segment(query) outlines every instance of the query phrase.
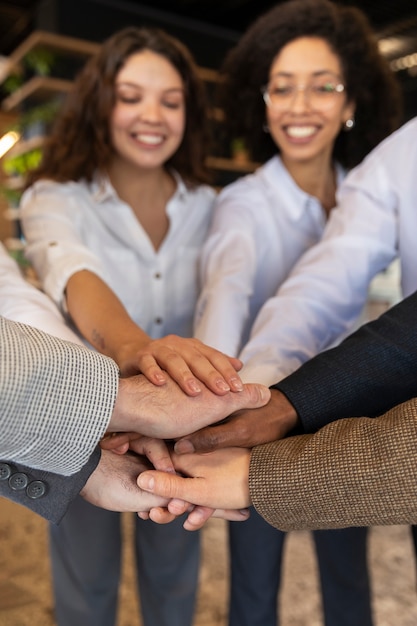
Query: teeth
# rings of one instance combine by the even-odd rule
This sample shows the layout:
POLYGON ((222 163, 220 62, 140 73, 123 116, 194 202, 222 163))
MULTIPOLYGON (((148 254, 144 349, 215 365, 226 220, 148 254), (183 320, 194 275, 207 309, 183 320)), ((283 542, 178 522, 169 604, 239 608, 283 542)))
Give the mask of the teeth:
POLYGON ((287 127, 286 131, 289 136, 296 138, 303 138, 311 136, 316 132, 316 128, 313 126, 290 126, 292 127, 287 127))
POLYGON ((135 136, 137 137, 136 138, 143 143, 145 143, 151 145, 156 145, 162 143, 163 139, 160 135, 156 135, 140 134, 135 136))

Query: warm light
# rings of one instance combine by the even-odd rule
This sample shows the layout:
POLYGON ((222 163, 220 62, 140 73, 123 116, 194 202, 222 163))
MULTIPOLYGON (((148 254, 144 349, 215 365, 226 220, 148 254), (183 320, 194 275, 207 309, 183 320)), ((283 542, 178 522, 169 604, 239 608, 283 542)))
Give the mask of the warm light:
POLYGON ((4 156, 17 142, 20 138, 20 134, 14 131, 10 131, 4 135, 0 138, 0 158, 4 156))

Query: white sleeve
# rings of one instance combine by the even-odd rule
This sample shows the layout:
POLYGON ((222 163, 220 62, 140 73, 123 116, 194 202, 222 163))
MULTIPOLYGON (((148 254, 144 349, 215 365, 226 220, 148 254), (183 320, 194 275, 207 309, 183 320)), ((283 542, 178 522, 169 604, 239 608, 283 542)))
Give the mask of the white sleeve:
POLYGON ((242 334, 249 317, 249 302, 252 294, 257 262, 256 255, 256 244, 254 236, 254 225, 250 210, 247 210, 247 202, 240 193, 226 189, 219 197, 215 206, 212 226, 202 250, 200 261, 202 290, 196 306, 194 336, 206 343, 234 357, 238 354, 242 344, 242 334))
POLYGON ((80 205, 83 200, 77 183, 60 184, 49 181, 39 181, 24 193, 21 200, 21 209, 22 221, 26 243, 25 253, 28 259, 32 263, 45 291, 57 305, 60 309, 65 311, 65 300, 64 293, 68 280, 74 273, 86 269, 103 278, 103 272, 100 261, 84 244, 77 229, 77 221, 83 220, 80 216, 80 205))
POLYGON ((0 429, 0 459, 59 474, 70 475, 80 470, 86 463, 106 430, 111 417, 118 390, 118 367, 111 359, 82 346, 58 339, 31 327, 13 322, 0 316, 0 429))
POLYGON ((370 281, 379 272, 386 268, 397 255, 398 236, 397 197, 390 179, 390 164, 377 149, 361 165, 350 173, 341 186, 338 196, 338 206, 332 213, 321 241, 304 254, 275 296, 266 302, 255 320, 249 341, 239 356, 245 364, 241 374, 245 381, 258 381, 270 385, 292 372, 309 359, 351 330, 366 301, 370 281))
POLYGON ((68 327, 56 306, 50 298, 25 280, 17 264, 9 255, 0 243, 0 314, 11 320, 24 323, 37 328, 57 337, 76 343, 82 343, 80 338, 68 327))

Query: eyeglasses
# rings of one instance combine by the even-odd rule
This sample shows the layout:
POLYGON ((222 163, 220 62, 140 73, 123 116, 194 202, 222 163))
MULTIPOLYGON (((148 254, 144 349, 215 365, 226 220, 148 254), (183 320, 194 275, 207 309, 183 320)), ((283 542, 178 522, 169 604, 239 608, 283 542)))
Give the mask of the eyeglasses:
POLYGON ((272 109, 285 111, 290 109, 293 105, 298 92, 303 92, 305 100, 312 109, 317 110, 322 110, 331 109, 336 103, 341 93, 345 92, 345 86, 334 77, 324 76, 320 76, 308 84, 302 85, 298 85, 286 78, 277 78, 260 90, 266 105, 272 109))

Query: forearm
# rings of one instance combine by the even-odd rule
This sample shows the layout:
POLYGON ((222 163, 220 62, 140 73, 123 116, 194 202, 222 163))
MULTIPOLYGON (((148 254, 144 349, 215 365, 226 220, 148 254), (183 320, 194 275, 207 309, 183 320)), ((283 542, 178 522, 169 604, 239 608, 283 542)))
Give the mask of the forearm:
POLYGON ((302 435, 259 446, 252 451, 249 482, 252 501, 255 507, 268 523, 284 531, 303 529, 316 529, 395 524, 411 524, 417 522, 417 502, 415 496, 417 488, 417 473, 415 463, 415 452, 417 444, 417 400, 413 399, 374 419, 368 418, 345 419, 328 425, 313 435, 302 435))
POLYGON ((60 340, 28 326, 0 318, 1 345, 0 358, 0 368, 2 372, 0 379, 0 422, 2 433, 0 444, 0 458, 7 459, 32 467, 68 475, 78 471, 87 461, 109 424, 118 391, 119 375, 118 368, 112 360, 84 347, 60 340))
POLYGON ((367 415, 372 416, 379 415, 393 406, 417 395, 417 336, 415 323, 417 307, 417 292, 388 311, 377 320, 364 326, 348 338, 338 347, 322 353, 304 365, 298 370, 274 386, 283 392, 296 409, 306 432, 313 432, 327 423, 340 418, 367 415))
POLYGON ((123 347, 127 344, 136 343, 139 348, 150 341, 148 335, 137 326, 130 317, 122 303, 111 289, 95 274, 87 270, 83 270, 74 274, 69 280, 66 287, 67 309, 73 321, 81 333, 90 344, 100 352, 114 359, 119 365, 122 358, 123 347))

